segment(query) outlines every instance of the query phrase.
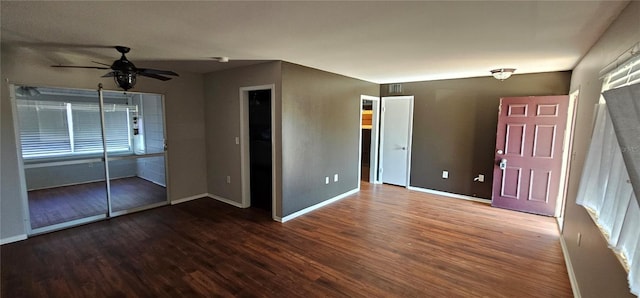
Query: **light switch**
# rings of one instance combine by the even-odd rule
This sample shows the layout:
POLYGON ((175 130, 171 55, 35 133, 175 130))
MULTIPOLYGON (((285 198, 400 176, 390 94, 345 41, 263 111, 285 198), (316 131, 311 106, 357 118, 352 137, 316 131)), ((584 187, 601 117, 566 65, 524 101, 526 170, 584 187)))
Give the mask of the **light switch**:
POLYGON ((442 174, 442 178, 444 179, 448 179, 449 174, 448 171, 443 171, 442 174))

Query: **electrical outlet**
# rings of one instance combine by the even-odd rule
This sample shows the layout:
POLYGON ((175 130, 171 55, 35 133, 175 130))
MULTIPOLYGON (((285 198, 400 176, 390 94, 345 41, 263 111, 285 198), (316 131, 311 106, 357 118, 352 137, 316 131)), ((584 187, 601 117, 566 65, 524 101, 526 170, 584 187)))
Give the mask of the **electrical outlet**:
POLYGON ((334 182, 338 182, 338 174, 335 174, 334 177, 334 182))
POLYGON ((227 184, 230 184, 231 182, 231 177, 229 176, 227 176, 226 179, 227 184))
POLYGON ((443 171, 442 174, 442 178, 444 179, 448 179, 449 175, 449 172, 447 171, 443 171))
POLYGON ((329 184, 329 177, 327 177, 329 176, 325 177, 325 184, 329 184))

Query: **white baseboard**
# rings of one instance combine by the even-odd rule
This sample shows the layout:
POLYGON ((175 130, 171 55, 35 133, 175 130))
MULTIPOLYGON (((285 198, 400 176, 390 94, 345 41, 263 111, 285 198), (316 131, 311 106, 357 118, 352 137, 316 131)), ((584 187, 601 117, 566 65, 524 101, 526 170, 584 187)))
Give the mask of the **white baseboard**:
POLYGON ((27 239, 27 234, 21 234, 19 235, 13 236, 0 239, 0 245, 2 245, 15 242, 20 241, 27 239))
POLYGON ((206 193, 202 193, 204 194, 200 194, 183 198, 171 201, 171 205, 179 204, 182 203, 193 200, 201 198, 204 198, 210 196, 206 193))
POLYGON ((205 196, 207 196, 210 198, 215 199, 224 203, 240 208, 247 208, 242 205, 242 204, 223 197, 218 196, 210 193, 209 193, 205 196))
POLYGON ((569 255, 568 250, 566 243, 562 234, 560 234, 560 241, 562 249, 563 254, 565 261, 569 277, 572 290, 573 293, 575 298, 581 298, 581 296, 576 277, 573 268, 569 255))
POLYGON ((468 196, 464 195, 456 194, 440 191, 410 186, 406 188, 410 190, 422 192, 432 194, 459 199, 467 200, 472 201, 488 204, 491 204, 491 200, 482 198, 468 196))
POLYGON ((274 217, 273 219, 279 222, 283 223, 292 219, 320 208, 327 205, 335 202, 351 195, 358 193, 359 190, 357 188, 339 195, 327 200, 301 210, 293 213, 289 215, 282 218, 274 217))

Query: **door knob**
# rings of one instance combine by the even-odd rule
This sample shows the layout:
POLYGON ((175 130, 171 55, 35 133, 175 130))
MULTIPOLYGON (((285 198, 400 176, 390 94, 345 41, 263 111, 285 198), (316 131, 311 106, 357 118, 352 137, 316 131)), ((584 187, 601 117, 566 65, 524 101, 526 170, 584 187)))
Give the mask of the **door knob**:
POLYGON ((498 151, 497 149, 497 154, 501 154, 500 155, 504 153, 503 150, 499 149, 498 151))
POLYGON ((402 150, 406 150, 406 147, 401 147, 402 150))

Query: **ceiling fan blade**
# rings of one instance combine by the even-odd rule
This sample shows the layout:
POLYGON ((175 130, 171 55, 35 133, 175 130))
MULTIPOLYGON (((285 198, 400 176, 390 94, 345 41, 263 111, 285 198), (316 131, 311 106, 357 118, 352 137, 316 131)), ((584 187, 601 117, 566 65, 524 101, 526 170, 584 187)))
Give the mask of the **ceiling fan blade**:
POLYGON ((106 74, 101 77, 113 77, 115 76, 115 72, 110 72, 106 74))
POLYGON ((103 63, 95 61, 91 61, 94 63, 106 66, 108 66, 110 69, 111 65, 109 64, 103 63))
POLYGON ((65 68, 77 68, 94 69, 110 69, 110 67, 106 67, 88 66, 75 66, 57 65, 53 65, 50 67, 65 68))
POLYGON ((170 80, 172 78, 161 76, 156 74, 150 73, 139 72, 138 75, 139 75, 156 79, 164 81, 170 80))
POLYGON ((172 71, 165 70, 149 69, 141 68, 137 68, 137 72, 140 74, 155 74, 166 75, 179 76, 178 74, 172 71))

